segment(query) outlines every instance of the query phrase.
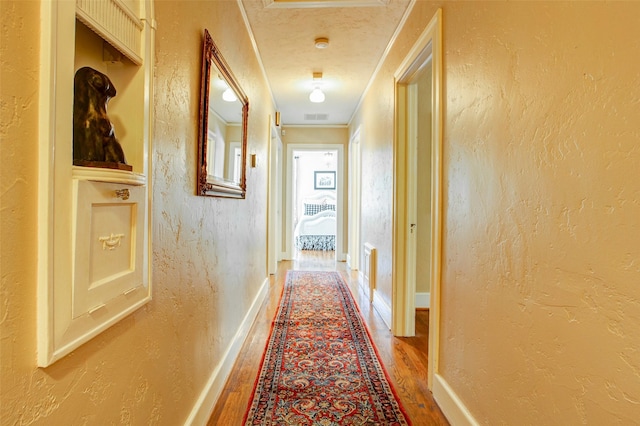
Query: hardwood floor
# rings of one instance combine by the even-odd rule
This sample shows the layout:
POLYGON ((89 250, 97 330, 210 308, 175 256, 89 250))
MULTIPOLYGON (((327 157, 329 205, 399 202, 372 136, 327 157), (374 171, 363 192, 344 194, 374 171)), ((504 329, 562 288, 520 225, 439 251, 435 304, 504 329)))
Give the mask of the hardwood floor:
POLYGON ((271 278, 271 287, 266 300, 257 317, 231 374, 208 422, 209 426, 220 425, 229 426, 241 424, 251 396, 271 327, 271 323, 276 313, 287 270, 339 270, 349 285, 369 328, 372 338, 397 394, 413 425, 445 425, 449 424, 439 408, 435 403, 427 384, 428 311, 417 311, 416 320, 416 336, 409 338, 397 338, 393 336, 375 310, 371 308, 365 295, 359 290, 357 273, 349 271, 345 262, 335 262, 333 252, 316 252, 306 251, 298 254, 296 260, 280 262, 276 275, 271 278))

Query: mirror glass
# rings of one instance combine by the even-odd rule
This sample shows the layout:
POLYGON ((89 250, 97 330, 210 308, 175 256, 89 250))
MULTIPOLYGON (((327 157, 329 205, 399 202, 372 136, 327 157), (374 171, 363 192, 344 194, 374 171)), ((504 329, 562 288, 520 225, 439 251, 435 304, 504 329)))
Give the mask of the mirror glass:
POLYGON ((246 191, 246 137, 248 110, 248 100, 207 30, 204 31, 204 40, 200 114, 200 127, 198 161, 198 195, 240 198, 244 198, 246 191))

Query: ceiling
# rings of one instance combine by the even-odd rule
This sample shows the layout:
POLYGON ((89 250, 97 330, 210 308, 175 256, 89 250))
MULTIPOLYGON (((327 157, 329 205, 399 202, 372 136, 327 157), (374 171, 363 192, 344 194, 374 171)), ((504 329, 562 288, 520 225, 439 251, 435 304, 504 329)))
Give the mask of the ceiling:
POLYGON ((241 0, 262 63, 283 125, 348 125, 377 67, 396 31, 411 0, 241 0), (322 72, 321 89, 326 95, 325 103, 311 103, 308 96, 314 87, 313 72, 322 72), (316 49, 314 41, 321 36, 329 39, 329 45, 324 49, 316 49))

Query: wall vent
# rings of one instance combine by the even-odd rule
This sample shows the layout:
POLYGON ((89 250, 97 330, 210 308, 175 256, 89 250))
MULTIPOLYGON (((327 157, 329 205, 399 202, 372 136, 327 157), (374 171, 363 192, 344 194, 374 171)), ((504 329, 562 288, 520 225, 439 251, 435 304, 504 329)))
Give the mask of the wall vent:
POLYGON ((320 113, 316 114, 304 114, 304 120, 313 121, 318 121, 328 120, 328 114, 320 113))

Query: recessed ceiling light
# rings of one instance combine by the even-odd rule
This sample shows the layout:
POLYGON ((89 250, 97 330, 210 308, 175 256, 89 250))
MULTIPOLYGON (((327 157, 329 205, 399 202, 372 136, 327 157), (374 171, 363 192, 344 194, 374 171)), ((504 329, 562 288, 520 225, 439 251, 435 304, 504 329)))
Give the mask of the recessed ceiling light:
POLYGON ((319 49, 323 49, 328 47, 329 43, 329 39, 325 37, 315 38, 315 47, 319 49))

